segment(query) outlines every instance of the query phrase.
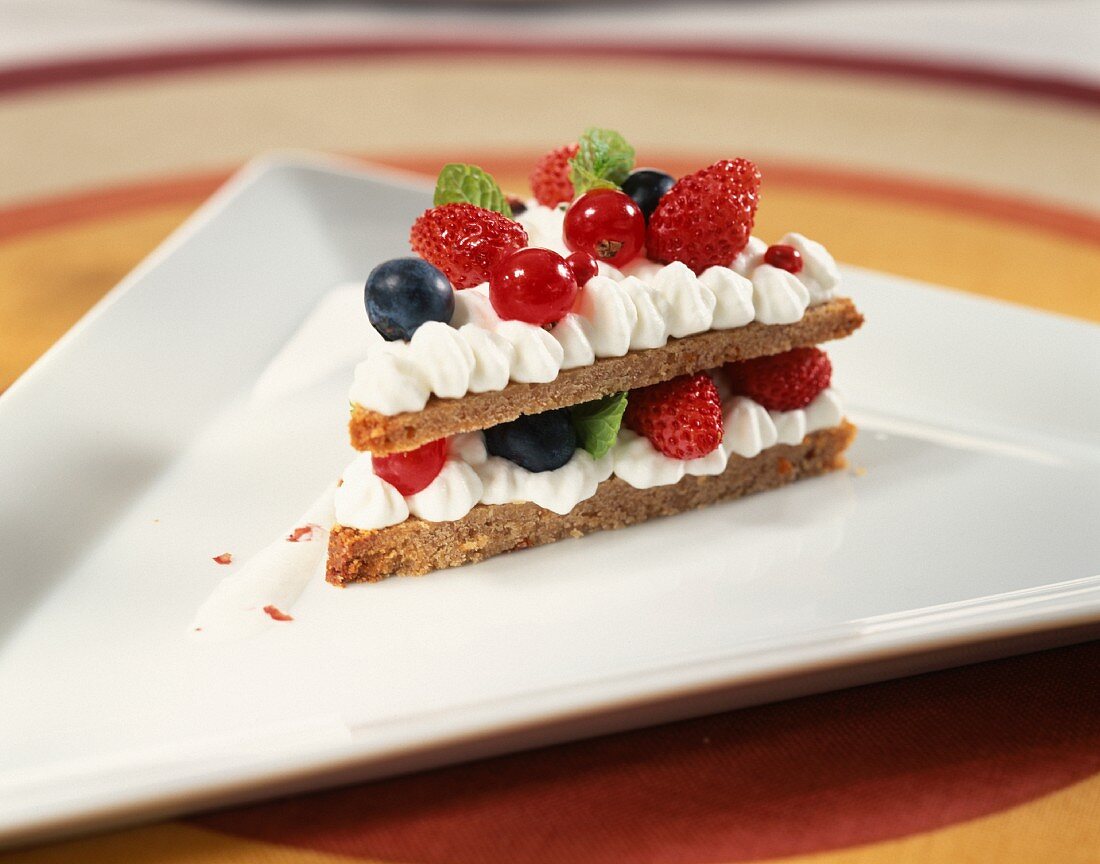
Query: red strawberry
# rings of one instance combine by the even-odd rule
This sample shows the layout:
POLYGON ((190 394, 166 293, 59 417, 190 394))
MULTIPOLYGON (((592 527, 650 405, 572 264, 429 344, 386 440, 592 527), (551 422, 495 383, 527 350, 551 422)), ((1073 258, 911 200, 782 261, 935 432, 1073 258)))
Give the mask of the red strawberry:
POLYGON ((530 176, 530 182, 533 193, 539 203, 548 207, 553 207, 560 203, 573 201, 574 189, 571 179, 569 161, 578 153, 578 144, 573 143, 553 150, 541 157, 530 176))
POLYGON ((624 422, 628 428, 646 437, 661 453, 672 458, 685 460, 705 456, 719 446, 724 433, 721 400, 713 380, 705 372, 689 376, 681 376, 668 381, 629 392, 624 422))
POLYGON ((501 214, 466 203, 452 203, 426 210, 413 224, 410 235, 410 243, 413 250, 425 260, 442 270, 456 289, 468 288, 487 281, 492 267, 505 255, 527 246, 528 238, 522 226, 501 214))
POLYGON ((778 354, 727 364, 725 368, 734 393, 747 396, 769 410, 786 411, 804 408, 823 390, 830 385, 831 364, 826 353, 816 347, 802 347, 778 354))
POLYGON ((663 263, 681 261, 698 274, 715 265, 728 265, 747 244, 753 226, 761 175, 751 160, 739 159, 720 161, 709 167, 680 179, 662 198, 649 220, 647 236, 647 255, 653 260, 663 263))

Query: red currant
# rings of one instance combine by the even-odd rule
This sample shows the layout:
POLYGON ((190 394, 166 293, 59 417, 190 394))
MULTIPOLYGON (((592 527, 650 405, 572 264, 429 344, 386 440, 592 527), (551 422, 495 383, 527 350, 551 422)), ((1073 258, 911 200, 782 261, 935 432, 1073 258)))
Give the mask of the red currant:
POLYGON ((372 467, 374 474, 391 485, 403 496, 412 495, 425 489, 441 471, 447 458, 448 448, 448 439, 441 438, 410 451, 372 457, 372 467))
POLYGON ((576 252, 565 259, 566 263, 573 275, 579 287, 583 287, 590 279, 597 275, 598 269, 596 259, 587 252, 576 252))
POLYGON ((803 262, 801 254, 794 246, 780 244, 768 246, 763 259, 765 263, 796 275, 803 267, 803 262))
POLYGON ((644 214, 634 199, 620 191, 612 189, 597 189, 584 194, 571 205, 565 214, 563 230, 565 243, 573 252, 587 252, 596 258, 616 267, 621 267, 637 256, 645 246, 646 226, 644 214))
POLYGON ((565 259, 551 250, 533 247, 519 250, 501 259, 490 272, 489 291, 491 305, 502 319, 522 321, 541 326, 556 322, 571 310, 578 291, 578 284, 565 259))

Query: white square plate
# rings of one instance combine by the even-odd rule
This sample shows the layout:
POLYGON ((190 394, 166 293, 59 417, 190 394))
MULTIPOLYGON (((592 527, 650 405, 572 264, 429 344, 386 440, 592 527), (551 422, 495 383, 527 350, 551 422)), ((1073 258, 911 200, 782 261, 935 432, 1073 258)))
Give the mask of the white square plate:
POLYGON ((436 575, 339 590, 314 581, 293 608, 294 619, 235 642, 203 642, 187 632, 192 615, 226 572, 210 558, 228 549, 241 561, 270 541, 337 475, 350 455, 345 438, 347 369, 259 413, 246 398, 261 372, 331 285, 361 280, 375 262, 405 251, 408 226, 429 201, 425 188, 397 175, 330 160, 288 157, 264 159, 246 168, 0 399, 0 839, 12 842, 413 769, 1094 636, 1100 616, 1100 398, 1100 328, 849 268, 848 287, 869 320, 857 335, 831 348, 837 380, 862 431, 850 457, 855 469, 707 510, 512 555, 436 575))

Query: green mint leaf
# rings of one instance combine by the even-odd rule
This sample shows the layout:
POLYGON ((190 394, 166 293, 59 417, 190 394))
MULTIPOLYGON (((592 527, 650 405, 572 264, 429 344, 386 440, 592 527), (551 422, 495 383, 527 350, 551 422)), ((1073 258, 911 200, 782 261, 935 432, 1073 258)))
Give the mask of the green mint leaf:
POLYGON ((452 163, 444 166, 438 177, 433 200, 435 206, 453 203, 469 203, 479 207, 497 212, 509 218, 513 215, 510 207, 502 191, 492 176, 477 166, 459 163, 452 163))
POLYGON ((580 137, 578 152, 570 161, 570 174, 576 196, 597 188, 617 188, 626 178, 634 166, 635 153, 633 149, 617 131, 595 128, 590 128, 580 137))
POLYGON ((589 454, 598 459, 605 455, 611 448, 615 441, 627 403, 627 393, 621 392, 570 408, 571 419, 583 447, 589 454))

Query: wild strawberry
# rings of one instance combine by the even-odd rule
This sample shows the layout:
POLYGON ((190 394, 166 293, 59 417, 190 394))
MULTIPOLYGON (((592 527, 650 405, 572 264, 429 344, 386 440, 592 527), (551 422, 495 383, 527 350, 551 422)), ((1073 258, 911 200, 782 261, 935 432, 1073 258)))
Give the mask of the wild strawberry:
POLYGON ((414 223, 410 235, 410 243, 413 250, 425 260, 442 270, 456 289, 469 288, 488 280, 491 268, 505 255, 527 246, 528 237, 522 226, 501 214, 466 203, 452 203, 426 210, 414 223))
POLYGON ((747 396, 769 410, 786 411, 804 408, 829 385, 831 378, 831 364, 826 353, 816 347, 801 347, 779 354, 761 357, 729 364, 725 367, 732 391, 736 394, 747 396))
POLYGON ((751 160, 739 159, 720 161, 709 167, 680 179, 662 198, 649 220, 647 236, 647 254, 653 260, 663 263, 681 261, 698 274, 715 265, 728 265, 747 244, 753 226, 761 175, 751 160))
POLYGON ((705 456, 720 445, 724 433, 721 400, 714 381, 704 372, 689 376, 682 376, 654 385, 629 391, 624 422, 629 429, 645 436, 661 453, 672 458, 684 460, 705 456))
POLYGON ((570 202, 574 196, 574 188, 571 181, 569 161, 578 153, 578 144, 574 143, 553 150, 541 157, 530 176, 530 182, 533 194, 539 203, 548 207, 553 207, 562 202, 570 202))

